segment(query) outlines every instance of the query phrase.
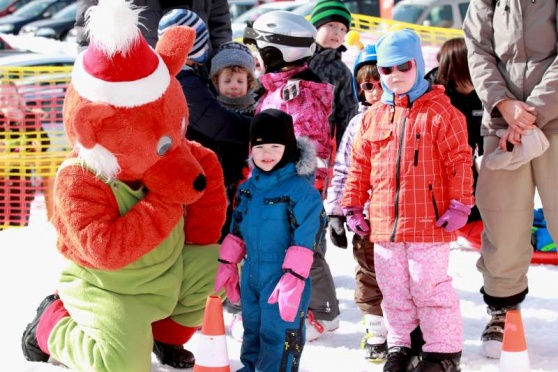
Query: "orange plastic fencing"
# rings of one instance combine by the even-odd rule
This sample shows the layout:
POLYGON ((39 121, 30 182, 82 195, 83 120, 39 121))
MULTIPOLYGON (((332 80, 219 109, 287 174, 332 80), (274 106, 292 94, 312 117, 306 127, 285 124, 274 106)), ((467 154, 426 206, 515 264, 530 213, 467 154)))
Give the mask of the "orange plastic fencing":
POLYGON ((0 67, 0 230, 10 227, 26 226, 29 222, 31 211, 31 204, 39 194, 44 197, 47 213, 50 217, 51 207, 52 181, 58 167, 70 149, 64 130, 62 120, 62 110, 63 102, 70 78, 71 67, 0 67))

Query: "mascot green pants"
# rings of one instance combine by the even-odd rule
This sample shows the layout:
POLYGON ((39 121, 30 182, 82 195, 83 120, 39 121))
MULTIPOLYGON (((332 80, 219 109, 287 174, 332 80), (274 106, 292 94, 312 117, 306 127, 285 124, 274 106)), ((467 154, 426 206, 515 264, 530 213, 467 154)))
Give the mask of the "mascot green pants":
MULTIPOLYGON (((93 270, 71 263, 63 271, 58 291, 64 307, 54 311, 54 319, 59 318, 50 332, 47 346, 53 358, 59 360, 72 369, 92 371, 149 371, 151 366, 151 354, 153 339, 171 344, 184 344, 201 324, 207 296, 212 293, 218 262, 218 245, 197 246, 184 244, 183 221, 181 221, 166 240, 139 260, 120 270, 114 271, 93 270), (64 308, 69 316, 64 316, 64 308)), ((130 189, 126 184, 119 182, 112 186, 121 214, 125 214, 136 202, 144 197, 144 191, 130 189)))

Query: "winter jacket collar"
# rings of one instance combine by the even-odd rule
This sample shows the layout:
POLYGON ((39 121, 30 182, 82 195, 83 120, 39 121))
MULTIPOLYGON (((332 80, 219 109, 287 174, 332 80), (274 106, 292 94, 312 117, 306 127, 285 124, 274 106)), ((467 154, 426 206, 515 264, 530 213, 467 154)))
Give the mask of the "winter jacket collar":
POLYGON ((279 88, 284 85, 284 83, 290 79, 295 75, 303 71, 308 69, 307 65, 297 67, 286 71, 282 71, 270 73, 265 74, 260 77, 260 81, 262 85, 265 89, 269 91, 273 91, 279 88))
POLYGON ((341 60, 343 52, 347 51, 347 48, 343 45, 336 49, 329 48, 325 48, 317 44, 317 48, 312 58, 313 59, 320 59, 324 62, 330 62, 336 60, 341 60))
POLYGON ((256 102, 253 93, 248 93, 247 95, 239 97, 233 98, 222 95, 217 95, 217 100, 225 107, 230 109, 239 111, 243 110, 254 109, 256 102))

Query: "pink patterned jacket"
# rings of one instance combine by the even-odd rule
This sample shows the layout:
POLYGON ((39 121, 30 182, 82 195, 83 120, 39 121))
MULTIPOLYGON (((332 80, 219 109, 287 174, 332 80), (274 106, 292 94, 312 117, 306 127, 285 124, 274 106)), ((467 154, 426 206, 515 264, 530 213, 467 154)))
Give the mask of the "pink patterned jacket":
POLYGON ((328 118, 331 113, 333 98, 333 85, 315 81, 304 80, 305 73, 310 71, 307 65, 289 70, 265 74, 260 77, 260 81, 266 91, 259 101, 256 109, 256 113, 266 109, 273 108, 281 110, 291 115, 294 123, 295 135, 309 138, 316 145, 318 168, 317 166, 315 187, 322 192, 327 186, 327 177, 332 155, 332 139, 328 118))

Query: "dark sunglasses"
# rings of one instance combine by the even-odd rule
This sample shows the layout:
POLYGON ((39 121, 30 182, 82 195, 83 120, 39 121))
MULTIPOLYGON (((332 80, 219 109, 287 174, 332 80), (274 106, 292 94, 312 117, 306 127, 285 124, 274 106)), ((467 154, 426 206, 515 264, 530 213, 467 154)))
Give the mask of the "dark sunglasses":
POLYGON ((364 82, 360 84, 360 88, 365 91, 372 91, 375 89, 382 89, 381 85, 379 81, 374 81, 370 82, 364 82))
POLYGON ((406 62, 395 66, 385 67, 378 67, 379 71, 384 75, 390 75, 395 69, 401 72, 406 72, 410 71, 413 67, 413 63, 412 60, 410 60, 406 62))

